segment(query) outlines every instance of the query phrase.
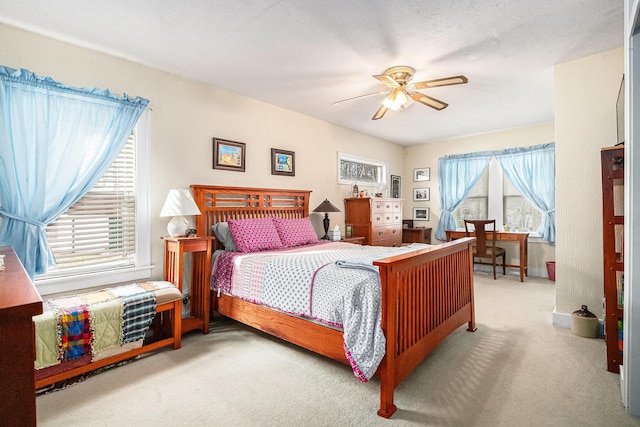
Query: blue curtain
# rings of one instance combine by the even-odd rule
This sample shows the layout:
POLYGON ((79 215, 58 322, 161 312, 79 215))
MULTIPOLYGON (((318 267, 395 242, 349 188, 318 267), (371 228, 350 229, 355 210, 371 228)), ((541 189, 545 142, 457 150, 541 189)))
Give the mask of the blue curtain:
POLYGON ((94 186, 120 152, 132 130, 149 101, 142 98, 117 97, 107 90, 73 88, 57 82, 48 77, 40 77, 27 70, 0 67, 0 194, 2 223, 0 229, 0 245, 13 247, 30 277, 43 273, 55 262, 46 238, 45 226, 53 221, 94 186))
POLYGON ((493 152, 480 152, 460 155, 451 155, 438 159, 438 167, 439 187, 441 206, 441 216, 436 230, 435 237, 440 240, 446 240, 446 230, 456 230, 456 223, 452 213, 467 197, 470 191, 476 184, 493 156, 493 152))
POLYGON ((555 220, 555 143, 549 143, 529 147, 509 149, 495 152, 495 156, 498 160, 502 169, 517 190, 531 203, 543 212, 541 227, 536 231, 546 240, 555 244, 556 229, 555 220))

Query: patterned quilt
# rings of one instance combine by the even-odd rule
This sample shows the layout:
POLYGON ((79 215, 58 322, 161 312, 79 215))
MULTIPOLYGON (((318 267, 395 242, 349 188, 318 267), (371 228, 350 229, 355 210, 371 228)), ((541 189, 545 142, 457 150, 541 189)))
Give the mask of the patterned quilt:
POLYGON ((35 368, 40 369, 59 364, 63 361, 76 359, 91 353, 91 360, 95 361, 141 346, 149 326, 153 320, 156 310, 156 297, 155 290, 171 285, 165 282, 145 282, 76 295, 50 299, 43 302, 44 313, 34 317, 36 341, 36 357, 35 368))
POLYGON ((357 245, 338 242, 332 242, 292 249, 251 253, 223 252, 217 256, 212 268, 214 288, 252 302, 265 305, 293 315, 310 318, 343 330, 345 353, 352 366, 354 373, 361 381, 366 382, 373 376, 384 355, 386 342, 381 326, 381 289, 378 269, 372 264, 375 260, 423 248, 428 245, 418 244, 397 248, 357 245))

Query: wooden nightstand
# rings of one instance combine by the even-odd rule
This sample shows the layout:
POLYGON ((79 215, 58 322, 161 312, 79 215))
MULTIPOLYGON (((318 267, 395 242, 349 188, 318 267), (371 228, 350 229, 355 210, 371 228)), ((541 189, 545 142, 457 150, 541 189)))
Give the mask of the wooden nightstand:
POLYGON ((364 244, 365 237, 363 236, 357 236, 355 237, 346 237, 341 239, 340 241, 350 243, 362 245, 364 244))
POLYGON ((402 233, 402 243, 420 243, 431 244, 431 234, 432 228, 415 227, 417 228, 403 228, 402 233))
POLYGON ((212 251, 212 244, 216 237, 211 236, 201 237, 175 237, 165 236, 164 241, 164 280, 172 282, 182 292, 184 253, 192 253, 192 269, 190 295, 190 316, 182 320, 182 334, 195 329, 200 329, 204 334, 208 334, 209 330, 210 302, 210 271, 212 251))

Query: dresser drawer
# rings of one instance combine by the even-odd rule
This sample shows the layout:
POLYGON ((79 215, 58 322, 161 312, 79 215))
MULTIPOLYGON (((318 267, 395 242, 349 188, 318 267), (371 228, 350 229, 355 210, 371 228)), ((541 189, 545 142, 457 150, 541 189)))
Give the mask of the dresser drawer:
POLYGON ((381 212, 379 213, 373 213, 372 215, 371 222, 373 227, 396 224, 401 224, 401 213, 385 212, 381 212))
POLYGON ((385 216, 386 220, 385 224, 391 224, 396 225, 396 224, 401 226, 402 220, 402 212, 398 211, 399 212, 393 212, 389 215, 385 216))
POLYGON ((394 243, 401 244, 402 240, 402 234, 401 227, 393 226, 381 226, 375 227, 375 225, 372 229, 372 245, 381 245, 390 246, 394 244, 394 243), (386 241, 391 241, 391 244, 382 244, 386 241))
POLYGON ((390 201, 380 200, 375 200, 375 199, 371 201, 371 210, 373 214, 379 213, 392 212, 393 210, 394 203, 390 201))

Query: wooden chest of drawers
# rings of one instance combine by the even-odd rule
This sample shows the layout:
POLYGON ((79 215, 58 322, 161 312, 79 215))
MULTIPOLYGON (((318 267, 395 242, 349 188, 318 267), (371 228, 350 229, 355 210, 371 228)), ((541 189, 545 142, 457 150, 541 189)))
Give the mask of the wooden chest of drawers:
POLYGON ((392 198, 347 198, 345 201, 345 224, 352 224, 352 236, 360 236, 364 237, 364 245, 389 246, 400 246, 402 243, 402 199, 392 198))

